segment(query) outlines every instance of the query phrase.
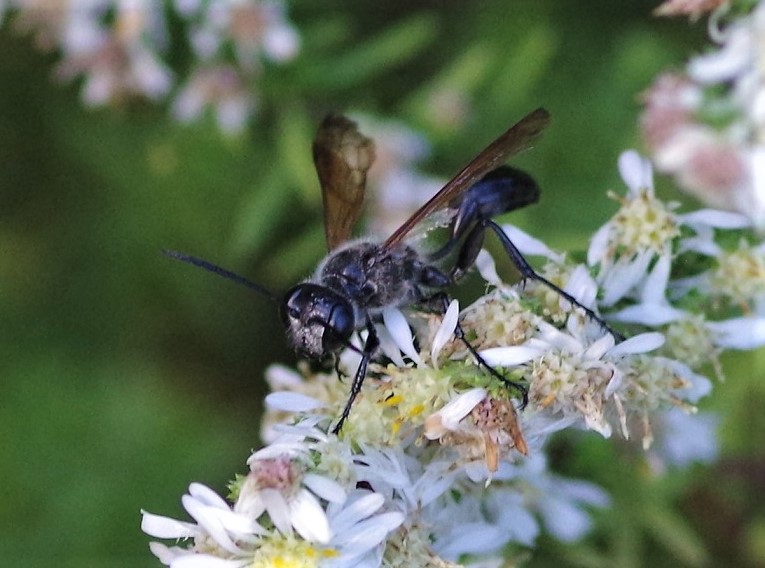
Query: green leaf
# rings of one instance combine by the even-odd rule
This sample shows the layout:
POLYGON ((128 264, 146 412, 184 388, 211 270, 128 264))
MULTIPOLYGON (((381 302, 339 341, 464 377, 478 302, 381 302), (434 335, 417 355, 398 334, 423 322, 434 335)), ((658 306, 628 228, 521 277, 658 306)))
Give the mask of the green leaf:
POLYGON ((658 541, 664 545, 671 553, 688 566, 698 566, 705 565, 708 560, 708 555, 701 540, 688 524, 686 520, 668 507, 653 506, 645 510, 644 517, 647 531, 658 541))
POLYGON ((267 243, 267 239, 277 233, 277 229, 283 222, 286 209, 294 198, 294 192, 290 191, 283 180, 276 174, 267 175, 261 184, 244 198, 234 224, 231 240, 228 246, 230 253, 235 257, 259 253, 267 243))
POLYGON ((312 141, 318 125, 307 114, 302 108, 287 108, 282 112, 277 129, 277 140, 278 152, 281 163, 276 170, 290 178, 283 181, 295 185, 306 202, 316 204, 320 202, 320 193, 317 176, 312 158, 312 141))
POLYGON ((411 59, 432 42, 436 35, 436 23, 430 14, 414 17, 394 25, 366 42, 357 45, 341 54, 323 59, 306 72, 305 80, 318 87, 331 90, 350 87, 369 80, 380 74, 389 73, 397 66, 411 59))

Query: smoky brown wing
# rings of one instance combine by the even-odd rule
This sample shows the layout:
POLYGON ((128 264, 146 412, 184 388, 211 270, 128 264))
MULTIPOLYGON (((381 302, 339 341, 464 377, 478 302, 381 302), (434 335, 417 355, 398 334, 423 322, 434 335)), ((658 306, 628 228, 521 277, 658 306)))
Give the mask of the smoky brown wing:
POLYGON ((325 232, 328 249, 332 250, 348 240, 361 213, 365 190, 367 173, 374 160, 374 142, 361 134, 358 130, 356 123, 343 116, 329 115, 321 123, 313 144, 313 158, 322 190, 325 232))
POLYGON ((549 122, 551 115, 543 108, 538 108, 527 115, 492 142, 446 184, 442 189, 420 208, 385 241, 384 247, 388 248, 400 243, 405 236, 419 223, 432 213, 445 207, 463 192, 468 189, 485 175, 503 163, 511 156, 528 148, 540 135, 549 122))

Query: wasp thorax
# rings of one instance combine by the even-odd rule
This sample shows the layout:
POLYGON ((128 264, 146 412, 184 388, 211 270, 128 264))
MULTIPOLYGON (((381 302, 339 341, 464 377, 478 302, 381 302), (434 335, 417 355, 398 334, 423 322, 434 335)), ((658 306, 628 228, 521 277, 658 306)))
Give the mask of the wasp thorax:
POLYGON ((296 351, 306 357, 317 359, 329 353, 334 352, 346 345, 355 328, 354 310, 350 303, 343 296, 324 286, 311 283, 304 283, 296 286, 287 292, 281 311, 282 318, 285 324, 290 342, 296 351))

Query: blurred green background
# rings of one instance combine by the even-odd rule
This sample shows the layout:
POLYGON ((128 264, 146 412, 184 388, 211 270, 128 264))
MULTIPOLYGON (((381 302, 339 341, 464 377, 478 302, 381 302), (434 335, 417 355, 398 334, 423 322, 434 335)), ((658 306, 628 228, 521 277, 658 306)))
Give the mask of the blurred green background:
MULTIPOLYGON (((56 86, 50 77, 55 55, 43 55, 6 25, 0 29, 0 343, 0 431, 3 451, 0 463, 0 563, 5 566, 157 566, 140 531, 140 509, 185 518, 179 499, 191 481, 201 481, 221 491, 257 444, 266 365, 293 362, 273 306, 242 288, 161 256, 162 248, 180 249, 225 265, 274 289, 283 289, 310 273, 323 252, 319 192, 310 161, 310 140, 321 117, 330 110, 354 110, 403 121, 424 133, 433 144, 432 158, 421 166, 429 173, 446 178, 511 122, 537 106, 549 108, 554 121, 536 148, 516 161, 534 173, 544 191, 541 204, 513 215, 513 221, 560 250, 584 250, 588 237, 616 208, 603 194, 622 188, 615 165, 620 151, 635 146, 639 95, 662 69, 679 66, 705 43, 704 23, 652 19, 653 1, 505 1, 353 2, 291 2, 289 15, 302 37, 302 53, 289 65, 268 67, 259 83, 259 112, 246 134, 235 140, 222 136, 211 121, 183 127, 169 118, 166 108, 144 105, 96 110, 83 109, 76 85, 56 86), (468 111, 463 121, 451 122, 433 101, 452 91, 460 94, 468 111)), ((765 565, 765 387, 762 382, 765 355, 760 352, 725 357, 728 380, 703 405, 722 413, 721 462, 657 478, 647 471, 638 451, 592 436, 560 438, 552 447, 553 464, 559 471, 601 483, 614 497, 614 510, 596 513, 597 528, 585 542, 567 546, 542 537, 530 566, 728 566, 765 565)))

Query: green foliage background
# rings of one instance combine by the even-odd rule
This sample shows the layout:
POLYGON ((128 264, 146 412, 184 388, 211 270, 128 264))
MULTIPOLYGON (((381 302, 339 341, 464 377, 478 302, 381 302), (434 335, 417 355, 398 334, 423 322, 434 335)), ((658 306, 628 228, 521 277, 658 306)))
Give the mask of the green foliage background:
MULTIPOLYGON (((241 288, 161 257, 161 248, 177 248, 228 266, 272 288, 282 290, 310 272, 323 253, 319 194, 310 159, 310 141, 316 124, 327 111, 354 109, 403 121, 424 131, 435 146, 426 170, 446 178, 507 125, 538 105, 550 109, 554 122, 535 150, 517 161, 535 174, 544 192, 541 205, 513 215, 514 221, 558 249, 584 250, 588 236, 616 208, 604 191, 622 188, 615 166, 619 152, 635 145, 639 94, 659 71, 681 63, 705 44, 704 24, 652 19, 653 2, 519 0, 354 2, 298 0, 290 4, 290 16, 302 35, 302 54, 290 65, 269 68, 258 85, 260 106, 256 121, 239 140, 224 139, 210 121, 187 128, 172 121, 164 108, 146 106, 88 111, 79 102, 77 86, 55 87, 49 75, 56 56, 39 54, 6 26, 0 30, 0 470, 0 558, 5 566, 157 566, 139 529, 140 509, 184 517, 179 501, 189 482, 197 480, 222 490, 256 445, 267 364, 293 361, 272 305, 241 288), (447 124, 434 110, 431 97, 446 87, 462 93, 472 108, 464 124, 447 124)), ((765 565, 765 415, 764 352, 727 356, 728 379, 704 405, 721 413, 723 458, 718 465, 654 477, 636 449, 592 435, 560 437, 551 449, 555 469, 601 483, 614 497, 614 509, 596 513, 597 528, 586 542, 566 546, 543 536, 529 566, 643 566, 765 565)), ((188 55, 179 50, 173 63, 184 69, 188 55)))

